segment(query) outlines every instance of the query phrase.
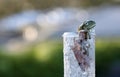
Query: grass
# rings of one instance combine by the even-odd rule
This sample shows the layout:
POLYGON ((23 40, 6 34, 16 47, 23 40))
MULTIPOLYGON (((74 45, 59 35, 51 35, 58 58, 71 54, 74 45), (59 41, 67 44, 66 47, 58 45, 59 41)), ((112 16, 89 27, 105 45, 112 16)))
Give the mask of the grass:
POLYGON ((119 62, 120 56, 120 51, 119 53, 120 49, 120 41, 99 41, 101 40, 97 41, 96 46, 96 69, 97 77, 107 77, 105 76, 109 77, 108 76, 112 70, 110 69, 115 66, 111 66, 116 62, 119 62))
MULTIPOLYGON (((39 44, 31 47, 29 47, 29 53, 17 56, 15 56, 7 54, 0 54, 0 77, 63 77, 63 49, 62 44, 61 42, 51 41, 47 41, 49 42, 39 44)), ((120 47, 120 43, 118 40, 117 42, 115 41, 110 42, 110 41, 97 40, 96 45, 96 71, 97 77, 104 77, 108 76, 111 66, 114 62, 119 60, 120 58, 120 51, 119 53, 120 47)))

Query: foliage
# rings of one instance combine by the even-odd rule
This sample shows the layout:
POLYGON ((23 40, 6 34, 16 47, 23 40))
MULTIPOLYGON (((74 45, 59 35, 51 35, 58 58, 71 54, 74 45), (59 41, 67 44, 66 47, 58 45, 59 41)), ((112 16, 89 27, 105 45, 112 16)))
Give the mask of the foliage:
POLYGON ((87 8, 91 6, 98 6, 106 3, 109 4, 115 4, 119 5, 120 1, 116 0, 0 0, 0 17, 2 17, 15 13, 19 12, 23 10, 36 9, 49 9, 55 7, 87 7, 87 8))
MULTIPOLYGON (((56 42, 50 41, 52 42, 43 43, 30 47, 29 48, 29 53, 22 55, 15 56, 1 53, 0 56, 0 77, 63 77, 63 60, 62 43, 60 42, 56 42), (45 51, 49 52, 44 54, 43 58, 39 56, 42 54, 37 52, 47 52, 45 51), (47 49, 50 51, 44 50, 45 48, 47 49), (42 49, 43 47, 44 47, 44 49, 42 49), (45 54, 48 55, 46 56, 45 55, 45 54), (47 58, 46 58, 47 56, 49 57, 47 58), (37 53, 37 56, 36 54, 37 53)), ((98 40, 96 44, 96 69, 97 77, 107 77, 107 73, 109 72, 110 64, 111 64, 115 61, 119 59, 120 59, 120 51, 119 53, 120 47, 120 42, 110 42, 100 41, 98 40)))
POLYGON ((115 67, 111 65, 115 64, 113 63, 119 62, 120 56, 120 51, 119 53, 120 49, 120 41, 117 40, 116 42, 115 40, 117 39, 114 39, 114 42, 113 40, 108 40, 110 41, 107 40, 103 41, 101 40, 97 41, 96 46, 97 44, 96 49, 96 69, 97 77, 110 77, 108 76, 112 70, 110 69, 115 67))
POLYGON ((50 42, 52 43, 47 43, 43 44, 43 43, 39 45, 32 47, 30 47, 30 50, 28 54, 19 55, 15 56, 17 55, 1 54, 0 57, 0 77, 62 77, 63 75, 63 67, 62 63, 63 65, 62 51, 62 47, 61 47, 62 45, 58 43, 56 43, 50 42), (50 50, 51 53, 47 54, 47 56, 50 56, 49 59, 46 59, 43 55, 43 58, 39 57, 39 58, 37 57, 36 59, 36 52, 38 55, 42 55, 38 53, 38 49, 40 46, 39 52, 45 52, 40 50, 42 46, 46 46, 46 49, 50 50), (50 44, 55 45, 57 46, 53 48, 52 47, 48 45, 52 45, 50 44))

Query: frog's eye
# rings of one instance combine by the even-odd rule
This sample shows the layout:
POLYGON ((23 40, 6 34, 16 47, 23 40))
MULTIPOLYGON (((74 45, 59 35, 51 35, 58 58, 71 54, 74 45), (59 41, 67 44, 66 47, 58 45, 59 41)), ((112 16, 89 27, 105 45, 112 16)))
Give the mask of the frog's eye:
POLYGON ((88 25, 88 23, 85 24, 88 25))

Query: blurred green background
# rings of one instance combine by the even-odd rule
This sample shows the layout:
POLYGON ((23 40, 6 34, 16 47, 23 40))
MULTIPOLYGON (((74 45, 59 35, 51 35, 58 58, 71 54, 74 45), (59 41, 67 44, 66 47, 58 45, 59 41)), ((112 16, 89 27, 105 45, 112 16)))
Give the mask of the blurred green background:
POLYGON ((96 29, 96 77, 120 77, 120 0, 59 0, 61 1, 53 0, 0 0, 0 55, 0 77, 63 77, 64 72, 63 65, 63 48, 62 35, 64 32, 71 31, 76 31, 79 24, 80 25, 83 21, 91 19, 92 20, 96 21, 97 24, 96 29))

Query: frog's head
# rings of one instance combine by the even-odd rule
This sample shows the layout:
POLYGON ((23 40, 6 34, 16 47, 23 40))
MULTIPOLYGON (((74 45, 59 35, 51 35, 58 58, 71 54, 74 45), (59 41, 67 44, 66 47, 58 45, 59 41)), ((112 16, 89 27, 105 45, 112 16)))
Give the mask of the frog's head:
POLYGON ((93 28, 94 26, 95 28, 96 23, 94 21, 90 20, 88 21, 86 21, 81 24, 78 29, 78 31, 83 30, 89 30, 93 28))

